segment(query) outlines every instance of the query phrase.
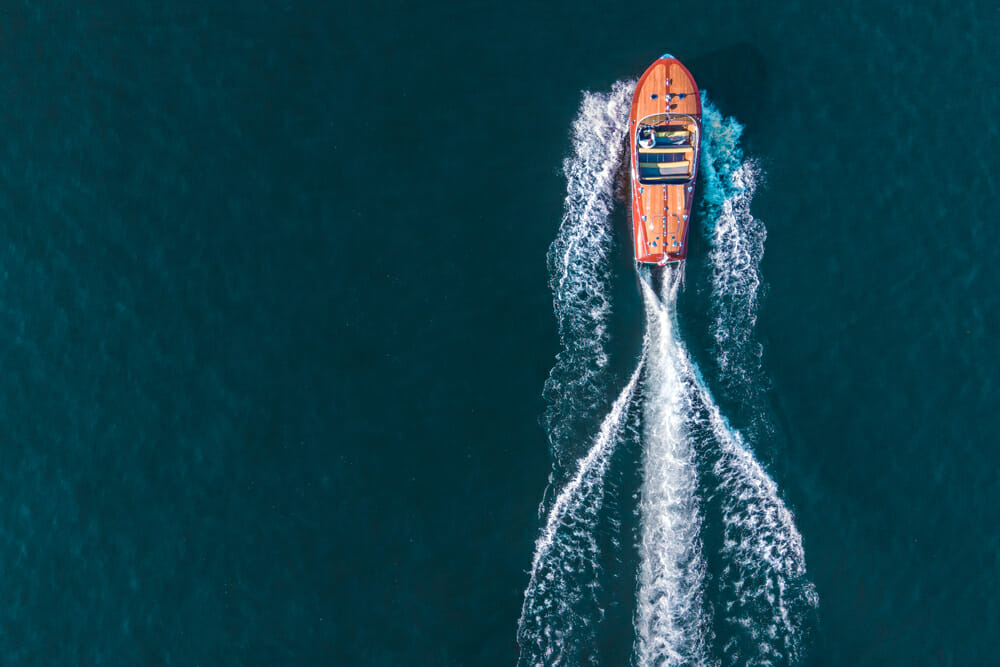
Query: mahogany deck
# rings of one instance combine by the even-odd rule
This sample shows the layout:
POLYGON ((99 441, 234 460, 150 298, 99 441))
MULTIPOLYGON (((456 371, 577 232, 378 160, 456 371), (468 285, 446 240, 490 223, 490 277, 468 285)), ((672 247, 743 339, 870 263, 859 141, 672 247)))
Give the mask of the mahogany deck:
MULTIPOLYGON (((635 251, 637 261, 658 263, 676 261, 686 258, 690 215, 693 198, 693 184, 648 185, 638 183, 636 133, 638 121, 650 115, 665 113, 687 114, 695 118, 700 126, 701 104, 697 85, 688 70, 673 57, 664 57, 653 63, 642 76, 637 84, 631 108, 629 130, 630 153, 632 162, 632 211, 635 251)), ((694 178, 697 172, 697 162, 692 168, 694 178)), ((700 142, 700 127, 697 127, 697 137, 700 142)))

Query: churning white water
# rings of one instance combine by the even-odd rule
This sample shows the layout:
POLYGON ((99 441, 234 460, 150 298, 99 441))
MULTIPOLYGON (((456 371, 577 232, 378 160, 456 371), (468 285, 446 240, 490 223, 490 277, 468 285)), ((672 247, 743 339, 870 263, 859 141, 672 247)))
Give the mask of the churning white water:
POLYGON ((579 444, 586 441, 586 426, 593 423, 595 409, 602 404, 606 392, 607 342, 607 317, 611 308, 608 292, 610 275, 608 256, 613 236, 609 218, 613 205, 616 179, 621 167, 622 149, 633 82, 618 82, 609 93, 585 93, 573 128, 573 153, 564 163, 567 185, 563 217, 556 237, 549 248, 547 260, 561 347, 544 389, 547 406, 545 425, 556 463, 570 468, 569 460, 579 455, 579 444))
POLYGON ((703 140, 701 166, 704 175, 703 216, 703 226, 711 244, 709 255, 712 274, 712 332, 715 344, 714 353, 722 373, 721 381, 741 399, 754 394, 761 380, 759 372, 763 348, 754 336, 762 281, 760 267, 767 233, 764 224, 750 213, 750 205, 761 179, 761 171, 754 161, 745 159, 740 143, 743 127, 733 118, 724 116, 709 100, 703 99, 703 140))
POLYGON ((676 334, 674 306, 681 278, 679 269, 667 269, 661 296, 656 294, 645 278, 641 281, 648 328, 647 372, 644 384, 643 477, 640 506, 640 564, 636 621, 636 651, 639 665, 680 665, 707 664, 710 623, 703 604, 705 563, 702 551, 699 483, 695 450, 690 433, 697 413, 693 404, 691 366, 676 334))

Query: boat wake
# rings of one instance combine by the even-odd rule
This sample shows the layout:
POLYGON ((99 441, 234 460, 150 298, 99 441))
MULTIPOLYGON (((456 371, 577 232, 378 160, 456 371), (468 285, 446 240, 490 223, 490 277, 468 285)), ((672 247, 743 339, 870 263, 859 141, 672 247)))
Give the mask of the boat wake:
POLYGON ((709 258, 712 274, 712 305, 714 352, 724 386, 734 399, 754 404, 765 383, 761 369, 762 347, 753 335, 762 283, 759 268, 766 238, 766 227, 750 213, 750 204, 762 175, 756 161, 745 159, 740 143, 744 127, 731 117, 726 117, 703 95, 703 114, 704 138, 702 167, 704 186, 702 220, 711 244, 709 258))
MULTIPOLYGON (((732 665, 793 663, 799 659, 807 614, 819 604, 815 589, 807 578, 802 538, 773 481, 737 431, 727 422, 704 382, 698 382, 698 401, 704 412, 714 460, 713 470, 722 515, 723 533, 721 587, 722 620, 729 627, 722 651, 732 665)), ((761 286, 760 264, 763 254, 767 228, 750 213, 750 204, 762 175, 756 162, 745 158, 740 144, 743 128, 735 119, 725 116, 703 95, 705 197, 702 220, 711 244, 709 255, 712 272, 712 331, 720 380, 733 399, 762 413, 761 397, 766 381, 761 368, 762 347, 754 335, 761 286)), ((757 413, 756 422, 767 418, 757 413)))
MULTIPOLYGON (((569 187, 565 216, 547 257, 562 347, 545 388, 548 407, 545 419, 555 466, 540 511, 543 523, 536 545, 518 629, 521 665, 599 664, 597 632, 604 613, 600 605, 600 546, 596 535, 604 501, 606 479, 614 452, 631 430, 640 433, 642 474, 635 539, 638 561, 633 660, 637 665, 774 665, 800 662, 807 618, 818 602, 807 576, 802 539, 776 485, 737 430, 730 426, 678 333, 676 304, 683 272, 670 266, 657 274, 642 268, 639 277, 647 323, 638 365, 604 417, 597 420, 609 385, 606 318, 610 311, 608 255, 613 240, 609 220, 632 83, 617 83, 609 94, 586 94, 574 128, 574 155, 565 164, 569 187), (720 535, 718 552, 706 559, 706 537, 713 529, 720 535)), ((759 266, 766 231, 748 210, 760 172, 738 147, 742 128, 706 102, 704 116, 705 227, 711 243, 712 291, 712 331, 719 371, 718 381, 737 394, 753 392, 760 379, 760 346, 753 335, 760 284, 759 266)))
POLYGON ((562 489, 552 504, 545 524, 537 540, 518 631, 522 664, 541 665, 581 664, 583 655, 593 658, 593 628, 601 613, 597 597, 598 546, 594 530, 603 501, 605 474, 627 419, 627 415, 643 366, 641 359, 635 371, 602 423, 591 448, 579 463, 576 473, 562 489))
POLYGON ((643 389, 645 396, 643 474, 640 507, 640 560, 638 599, 636 617, 636 654, 640 665, 674 665, 707 664, 709 656, 710 623, 703 602, 703 584, 706 570, 701 541, 701 508, 695 444, 690 435, 699 418, 692 386, 693 369, 676 334, 673 308, 682 278, 680 269, 667 268, 661 297, 655 294, 646 274, 641 280, 649 337, 648 365, 643 389))
POLYGON ((607 392, 607 317, 610 311, 608 253, 611 247, 612 231, 608 221, 613 204, 617 175, 620 170, 628 107, 634 82, 618 82, 609 93, 586 93, 573 127, 573 154, 563 162, 568 183, 563 218, 556 238, 548 251, 547 262, 561 346, 543 392, 548 405, 544 420, 557 469, 569 469, 573 460, 579 457, 579 443, 586 442, 594 424, 595 415, 607 392))
POLYGON ((743 442, 739 432, 732 430, 705 389, 701 386, 698 397, 708 413, 708 423, 718 450, 713 472, 717 480, 724 527, 722 555, 725 565, 720 577, 722 592, 720 620, 727 624, 727 636, 722 651, 730 665, 759 665, 794 664, 800 660, 806 618, 819 603, 815 588, 807 578, 802 538, 795 525, 793 516, 781 499, 777 486, 743 442))
POLYGON ((586 655, 593 656, 592 634, 601 613, 597 599, 599 556, 595 530, 604 498, 604 478, 611 457, 622 435, 642 366, 641 362, 599 426, 591 448, 583 454, 578 445, 588 441, 608 389, 607 318, 610 312, 608 254, 613 239, 609 221, 620 164, 628 107, 634 82, 618 82, 609 93, 586 93, 573 127, 573 154, 563 162, 568 184, 561 225, 547 257, 561 347, 543 392, 548 406, 544 419, 554 463, 539 515, 547 517, 536 546, 518 628, 521 665, 578 665, 586 655))
POLYGON ((807 577, 801 537, 776 485, 725 418, 682 341, 676 336, 676 300, 681 274, 676 269, 665 276, 660 295, 655 294, 646 277, 641 281, 649 328, 644 395, 644 483, 642 488, 640 558, 636 652, 639 665, 719 664, 706 647, 719 639, 714 653, 732 665, 793 664, 799 660, 806 617, 819 601, 807 577), (717 498, 722 532, 718 594, 712 625, 702 595, 706 566, 701 551, 700 487, 717 498), (710 475, 698 480, 698 461, 712 462, 710 475))

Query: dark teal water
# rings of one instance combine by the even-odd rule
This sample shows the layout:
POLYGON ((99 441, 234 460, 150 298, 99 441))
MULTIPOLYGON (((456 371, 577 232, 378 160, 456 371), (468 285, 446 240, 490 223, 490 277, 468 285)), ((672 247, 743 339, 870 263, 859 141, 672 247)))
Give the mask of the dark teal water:
MULTIPOLYGON (((668 50, 683 60, 722 111, 744 122, 743 148, 766 173, 752 210, 767 226, 763 299, 754 335, 764 346, 760 382, 776 434, 756 447, 798 523, 819 604, 805 655, 813 665, 965 665, 993 663, 998 593, 998 314, 998 8, 986 2, 710 3, 636 10, 612 3, 528 5, 381 3, 348 7, 291 2, 274 4, 17 3, 4 8, 0 25, 0 569, 0 654, 6 664, 173 664, 510 665, 517 661, 516 632, 550 464, 541 391, 559 345, 544 257, 561 218, 570 127, 584 90, 606 91, 668 50)), ((627 660, 634 560, 625 549, 602 644, 605 665, 627 660)), ((638 335, 643 318, 619 230, 615 311, 622 350, 638 335)), ((712 366, 698 292, 681 295, 683 324, 699 364, 712 366)), ((741 403, 716 386, 723 409, 738 415, 741 403)), ((627 378, 635 359, 620 354, 613 375, 627 378)), ((706 265, 690 262, 692 286, 706 265)))

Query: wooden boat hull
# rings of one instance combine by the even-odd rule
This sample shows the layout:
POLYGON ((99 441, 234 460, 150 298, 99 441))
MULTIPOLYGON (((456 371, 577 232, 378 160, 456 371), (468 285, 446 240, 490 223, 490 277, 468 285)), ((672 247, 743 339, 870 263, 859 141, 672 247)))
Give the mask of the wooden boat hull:
POLYGON ((639 79, 632 100, 629 129, 631 168, 632 219, 633 225, 635 257, 638 262, 663 265, 684 260, 687 256, 688 237, 701 140, 701 99, 694 77, 678 60, 667 54, 654 62, 639 79))

